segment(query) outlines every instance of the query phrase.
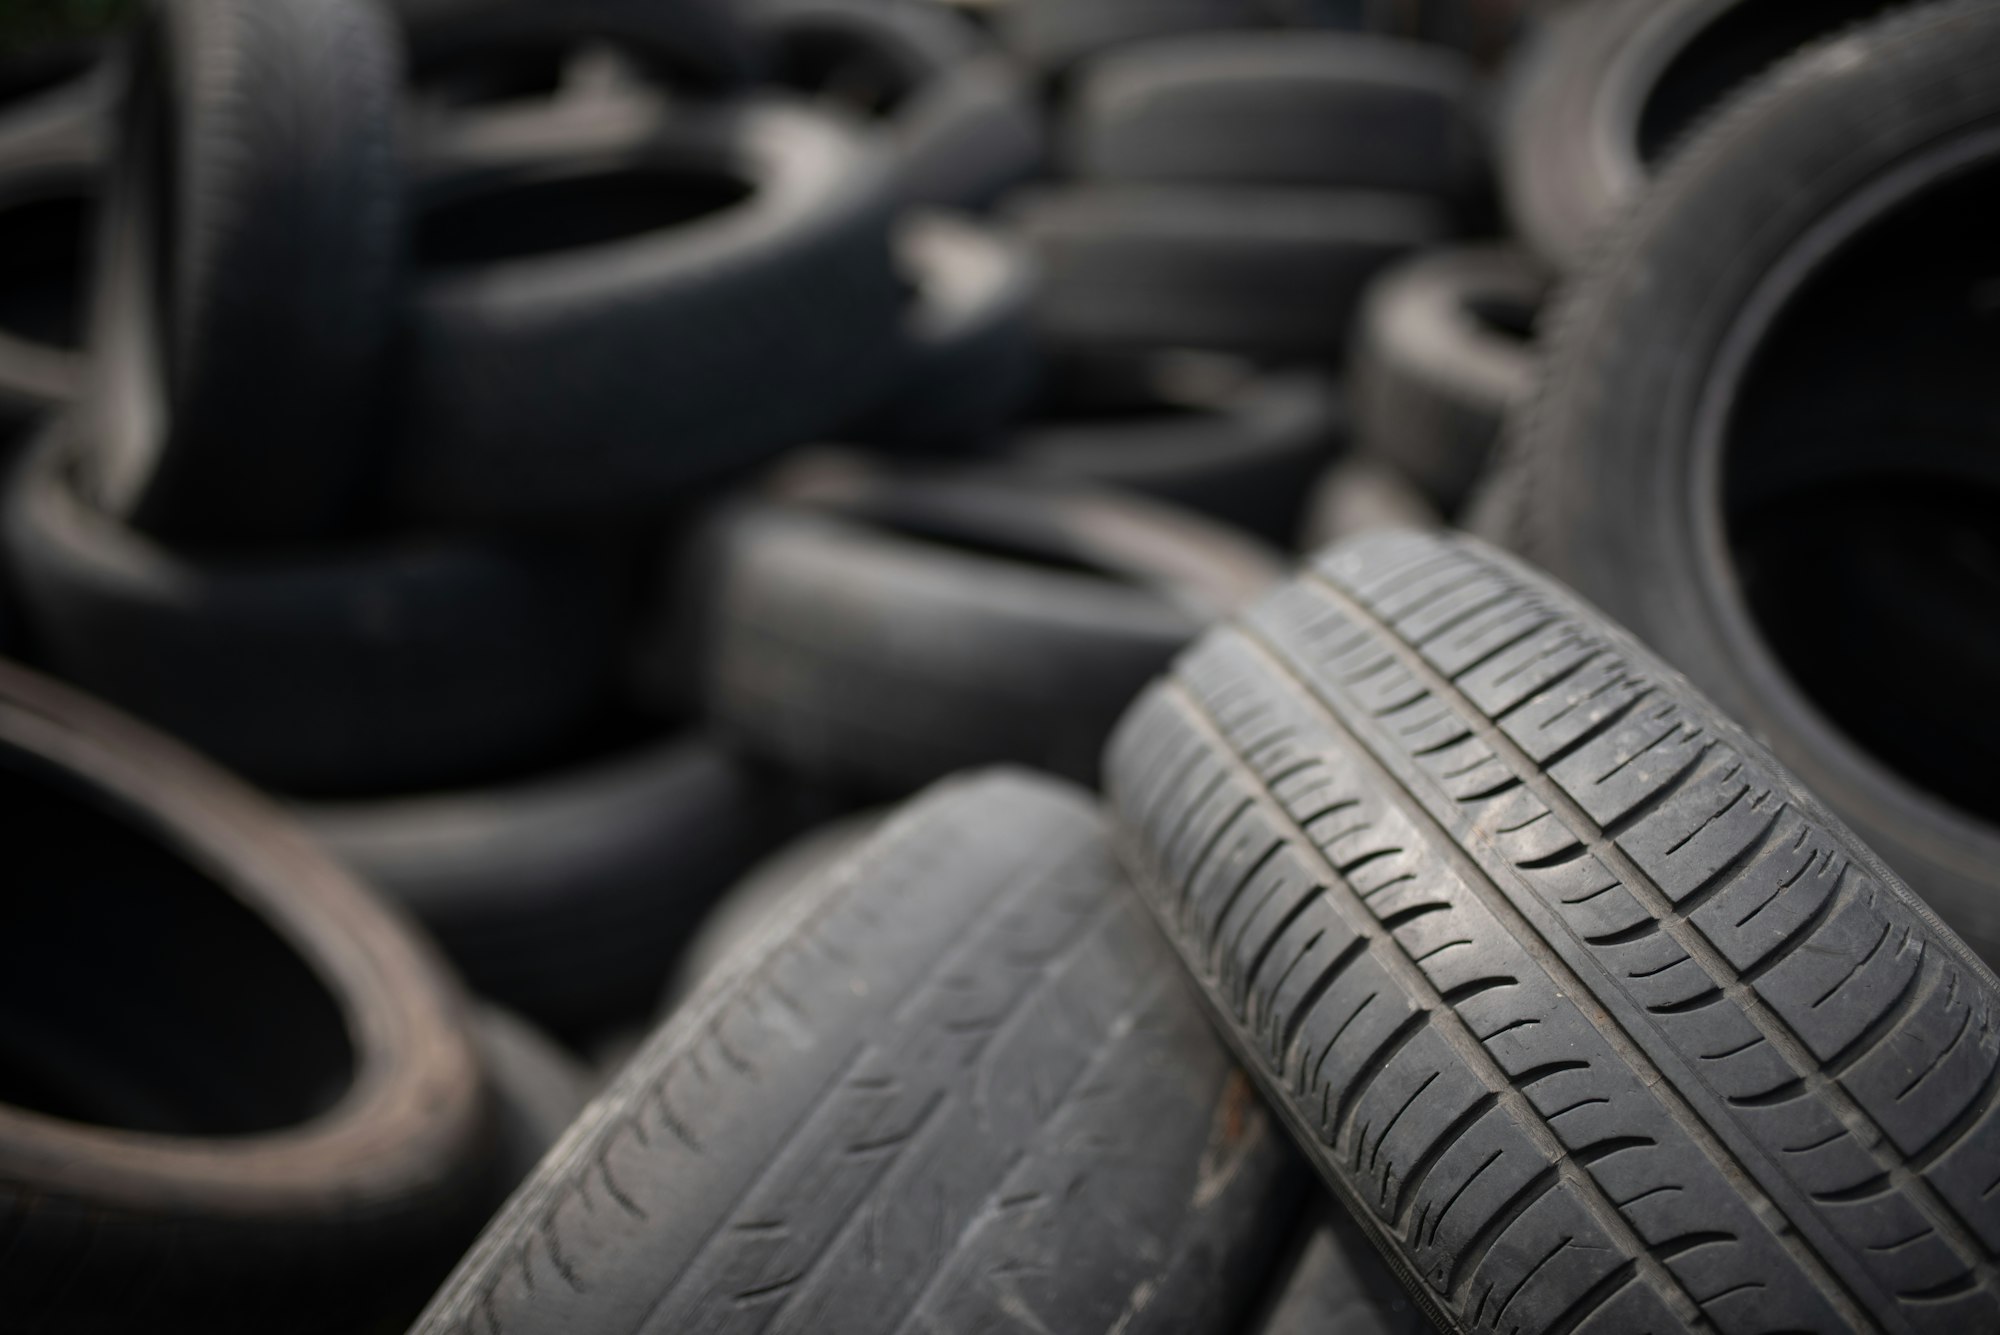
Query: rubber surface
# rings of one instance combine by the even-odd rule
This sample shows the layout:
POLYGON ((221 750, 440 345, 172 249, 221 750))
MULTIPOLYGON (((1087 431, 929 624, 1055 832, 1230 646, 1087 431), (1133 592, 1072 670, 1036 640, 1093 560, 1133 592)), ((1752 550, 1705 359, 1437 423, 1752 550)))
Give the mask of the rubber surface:
POLYGON ((1199 32, 1254 26, 1264 17, 1258 0, 1017 0, 1004 6, 996 25, 1003 41, 1021 61, 1047 76, 1059 76, 1077 62, 1135 40, 1178 32, 1199 32))
POLYGON ((1104 184, 1045 188, 1019 196, 1010 207, 1044 274, 1039 326, 1056 349, 1196 348, 1274 357, 1327 358, 1340 353, 1362 288, 1374 273, 1397 257, 1450 235, 1449 219, 1437 203, 1411 196, 1298 188, 1104 184))
POLYGON ((1108 493, 999 477, 953 480, 860 473, 803 481, 772 500, 723 512, 711 526, 701 605, 703 686, 708 716, 726 735, 797 774, 862 795, 898 796, 969 765, 1015 762, 1083 779, 1092 774, 1103 738, 1128 700, 1200 627, 1252 597, 1276 576, 1275 561, 1255 542, 1181 512, 1108 493))
POLYGON ((610 678, 624 609, 619 559, 574 541, 410 540, 257 560, 207 559, 170 551, 93 509, 75 495, 68 431, 60 418, 26 452, 9 475, 0 532, 38 661, 191 743, 257 783, 297 794, 380 793, 473 782, 498 769, 532 763, 590 716, 610 678))
POLYGON ((589 1100, 593 1078, 587 1069, 552 1039, 510 1012, 489 1006, 480 1008, 470 1023, 493 1092, 498 1126, 496 1159, 505 1188, 510 1191, 532 1173, 543 1157, 575 1120, 589 1100))
POLYGON ((1390 533, 1334 549, 1233 627, 1211 634, 1130 715, 1108 755, 1109 795, 1142 887, 1229 1036, 1326 1179, 1394 1258, 1428 1310, 1452 1331, 1965 1330, 2000 1320, 2000 1205, 1989 1188, 2000 1149, 2000 983, 1847 829, 1690 686, 1581 602, 1501 555, 1462 539, 1390 533))
POLYGON ((518 52, 567 47, 590 40, 608 42, 643 61, 670 82, 707 91, 729 90, 753 80, 759 69, 756 47, 734 6, 725 0, 560 0, 386 0, 401 23, 419 76, 439 68, 518 52))
POLYGON ((770 928, 741 967, 708 985, 659 1031, 497 1220, 414 1329, 421 1335, 687 1331, 748 1328, 848 1335, 893 1331, 1030 1328, 1188 1333, 1232 1330, 1256 1290, 1268 1251, 1292 1220, 1301 1175, 1241 1074, 1232 1068, 1115 866, 1088 798, 1067 786, 1002 773, 955 780, 913 804, 828 875, 819 892, 770 928))
POLYGON ((1371 1241, 1336 1202, 1312 1211, 1299 1249, 1279 1281, 1268 1311, 1246 1328, 1245 1335, 1430 1335, 1434 1328, 1386 1266, 1371 1241))
POLYGON ((1443 518, 1427 497, 1402 474, 1377 460, 1349 457, 1327 469, 1312 488, 1297 548, 1310 552, 1335 543, 1387 529, 1434 529, 1444 527, 1443 518))
POLYGON ((335 533, 352 521, 365 487, 401 307, 405 226, 398 133, 401 55, 390 21, 370 0, 178 0, 146 9, 127 54, 127 86, 100 229, 90 340, 86 490, 96 505, 154 536, 179 542, 287 545, 335 533))
POLYGON ((428 949, 258 796, 176 745, 72 691, 9 664, 0 666, 0 742, 12 831, 0 1041, 6 1052, 0 1109, 0 1212, 8 1239, 0 1295, 8 1329, 41 1331, 344 1332, 371 1318, 406 1319, 492 1208, 491 1113, 457 989, 428 949))

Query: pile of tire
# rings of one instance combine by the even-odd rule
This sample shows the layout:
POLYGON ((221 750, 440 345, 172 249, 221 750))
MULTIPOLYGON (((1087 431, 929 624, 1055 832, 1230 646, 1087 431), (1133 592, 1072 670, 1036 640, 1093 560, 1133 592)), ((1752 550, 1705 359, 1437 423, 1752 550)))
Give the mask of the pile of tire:
POLYGON ((979 1332, 1232 1335, 1992 1330, 2000 1317, 2000 732, 1977 702, 2000 678, 1999 0, 120 0, 113 21, 0 47, 0 761, 16 876, 0 932, 0 1332, 979 1332))

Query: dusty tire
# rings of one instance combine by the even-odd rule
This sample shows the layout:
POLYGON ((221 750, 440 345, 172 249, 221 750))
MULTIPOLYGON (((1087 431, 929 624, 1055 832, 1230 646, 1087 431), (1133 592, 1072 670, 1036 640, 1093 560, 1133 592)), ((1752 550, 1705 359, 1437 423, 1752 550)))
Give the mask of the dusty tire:
POLYGON ((1976 223, 2000 186, 2000 18, 1989 5, 1926 5, 1841 36, 1791 62, 1688 145, 1631 223, 1606 245, 1554 318, 1542 382, 1504 463, 1520 473, 1523 551, 1634 629, 1759 735, 1990 962, 2000 960, 2000 792, 1991 758, 2000 748, 2000 721, 1977 702, 2000 670, 2000 543, 1991 524, 2000 496, 1999 413, 1986 370, 2000 351, 2000 318, 1964 302, 1965 285, 1990 266, 1990 246, 1976 223))
POLYGON ((0 1215, 9 1221, 0 1300, 16 1330, 345 1331, 364 1319, 407 1317, 491 1207, 491 1111, 455 984, 410 932, 251 792, 169 741, 64 688, 8 665, 0 670, 0 739, 13 832, 0 1037, 7 1075, 0 1121, 0 1215))
POLYGON ((175 734, 262 785, 301 795, 406 791, 472 782, 495 769, 530 764, 591 717, 610 679, 623 613, 619 561, 570 542, 429 540, 257 560, 208 559, 171 552, 95 510, 75 495, 66 421, 48 428, 10 472, 0 534, 36 656, 53 670, 175 734))
POLYGON ((773 100, 681 106, 635 101, 546 119, 468 118, 435 145, 417 212, 416 259, 425 266, 411 312, 400 444, 389 487, 391 510, 407 519, 485 524, 656 514, 699 484, 836 427, 877 399, 894 378, 902 296, 888 244, 895 197, 887 160, 873 140, 837 119, 773 100), (786 392, 769 389, 779 367, 786 392))
POLYGON ((1278 358, 1331 358, 1341 352, 1361 290, 1378 270, 1412 250, 1438 242, 1451 233, 1446 212, 1434 202, 1410 196, 1299 188, 1086 184, 1042 189, 1016 199, 1012 212, 1044 275, 1038 323, 1055 350, 1084 352, 1179 348, 1227 351, 1278 358))
POLYGON ((1464 503, 1510 417, 1532 394, 1535 371, 1533 324, 1547 289, 1546 279, 1525 257, 1502 247, 1431 252, 1386 272, 1372 285, 1360 309, 1353 373, 1356 447, 1417 480, 1439 508, 1451 514, 1464 503))
POLYGON ((987 1330, 1029 1301, 1055 1329, 1190 1333, 1232 1330, 1297 1199, 1294 1161, 1206 1025, 1117 870, 1087 798, 1068 786, 1004 774, 957 780, 912 805, 837 867, 797 911, 770 926, 737 970, 710 983, 656 1034, 480 1241, 416 1327, 420 1335, 477 1330, 489 1321, 520 1335, 630 1330, 637 1315, 681 1331, 750 1316, 766 1331, 987 1330), (1032 1298, 992 1279, 1032 1268, 1032 1298))
POLYGON ((1241 528, 1279 546, 1288 546, 1309 483, 1345 440, 1345 403, 1336 385, 1310 372, 1262 373, 1232 359, 1143 358, 1128 392, 1078 404, 1079 418, 1065 422, 1059 403, 1049 419, 1024 424, 1008 441, 1007 463, 1030 475, 1113 488, 1169 502, 1241 528))
POLYGON ((1262 31, 1163 38, 1115 51, 1092 63, 1076 80, 1066 157, 1072 173, 1089 180, 1293 186, 1398 192, 1464 203, 1481 182, 1483 154, 1471 121, 1475 77, 1468 63, 1442 49, 1357 34, 1262 31))
POLYGON ((333 533, 353 519, 374 464, 365 442, 375 439, 402 299, 404 221, 398 134, 401 56, 389 19, 367 0, 176 0, 147 9, 128 50, 120 138, 103 205, 90 333, 86 493, 99 508, 158 538, 180 542, 292 544, 333 533))
POLYGON ((475 990, 561 1032, 572 1033, 648 1011, 682 947, 712 902, 792 825, 781 786, 709 742, 681 737, 513 784, 461 792, 300 808, 306 827, 356 875, 398 902, 425 925, 475 990))
POLYGON ((1334 549, 1236 625, 1208 636, 1126 720, 1106 763, 1111 801, 1143 890, 1232 1040, 1326 1178, 1446 1330, 1929 1329, 1989 1326, 2000 1311, 2000 1280, 1990 1266, 2000 1206, 1986 1190, 2000 1146, 2000 984, 1968 948, 1762 748, 1621 630, 1527 568, 1467 540, 1391 533, 1334 549))
POLYGON ((1896 0, 1808 0, 1807 4, 1749 0, 1583 0, 1551 6, 1516 56, 1501 99, 1498 150, 1503 195, 1516 232, 1540 258, 1562 273, 1581 265, 1597 235, 1636 201, 1687 134, 1745 84, 1800 46, 1890 5, 1896 0))
POLYGON ((1275 564, 1258 544, 1185 514, 1130 499, 1052 484, 977 478, 954 481, 855 474, 807 481, 777 499, 719 515, 708 537, 701 655, 707 714, 727 737, 802 777, 861 794, 900 795, 966 766, 1011 761, 1082 779, 1092 774, 1103 738, 1130 696, 1203 624, 1253 596, 1274 576, 1275 564))

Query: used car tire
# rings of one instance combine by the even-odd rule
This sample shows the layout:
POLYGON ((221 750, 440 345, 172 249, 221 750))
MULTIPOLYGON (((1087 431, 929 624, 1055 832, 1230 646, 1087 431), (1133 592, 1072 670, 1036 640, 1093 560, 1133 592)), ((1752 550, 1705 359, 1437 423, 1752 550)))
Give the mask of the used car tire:
POLYGON ((1504 199, 1516 232, 1541 259, 1563 273, 1586 260, 1592 240, 1634 203, 1686 135, 1730 96, 1798 47, 1890 6, 1897 0, 1581 0, 1574 4, 1545 6, 1513 60, 1501 99, 1497 144, 1504 199))
POLYGON ((1130 696, 1202 625, 1252 596, 1275 577, 1275 562, 1259 544, 1184 513, 1111 494, 999 477, 935 479, 856 471, 780 484, 771 499, 748 502, 717 517, 707 537, 701 643, 704 695, 710 720, 742 745, 806 778, 863 794, 902 795, 959 768, 1015 761, 1081 779, 1092 774, 1103 738, 1130 696))
POLYGON ((288 558, 208 559, 174 553, 93 509, 77 495, 68 426, 59 418, 11 471, 0 533, 34 650, 49 668, 175 734, 262 785, 301 795, 400 791, 472 781, 491 769, 529 763, 589 717, 612 673, 623 609, 618 562, 575 541, 411 540, 288 558))
POLYGON ((96 506, 163 540, 208 544, 290 544, 335 533, 353 518, 375 460, 370 458, 402 299, 403 197, 397 129, 401 55, 389 19, 368 0, 170 0, 144 10, 126 54, 124 104, 102 212, 89 340, 87 493, 96 506))
POLYGON ((1376 459, 1346 458, 1324 471, 1309 495, 1298 547, 1307 553, 1361 535, 1391 529, 1431 530, 1444 527, 1444 520, 1433 503, 1404 475, 1376 459))
POLYGON ((1310 1157, 1444 1330, 1895 1329, 1990 1325, 2000 1311, 2000 1280, 1987 1261, 2000 1230, 2000 1201, 1985 1193, 2000 1146, 2000 981, 1891 871, 1751 738, 1623 631, 1549 580, 1471 540, 1392 532, 1333 549, 1232 627, 1209 635, 1130 715, 1108 752, 1108 791, 1138 882, 1229 1037, 1310 1157))
POLYGON ((1441 48, 1362 34, 1273 30, 1170 36, 1128 46, 1096 60, 1078 77, 1070 118, 1069 166, 1076 175, 1089 180, 1297 186, 1407 193, 1467 203, 1480 183, 1484 154, 1471 121, 1475 74, 1463 58, 1441 48))
POLYGON ((1270 1248, 1294 1217, 1299 1173, 1280 1136, 1210 1032, 1114 864, 1088 796, 1056 782, 1000 773, 957 779, 917 801, 826 876, 793 912, 770 924, 736 969, 710 982, 659 1030, 469 1254, 414 1329, 420 1335, 498 1327, 524 1335, 632 1330, 635 1320, 683 1331, 748 1319, 770 1331, 980 1330, 1017 1322, 1024 1309, 1056 1329, 1191 1334, 1234 1329, 1270 1248), (1006 1282, 1026 1269, 1032 1289, 1006 1282))
POLYGON ((697 737, 676 737, 550 773, 482 789, 300 808, 306 827, 357 876, 401 904, 429 930, 475 990, 565 1034, 647 1012, 659 994, 677 955, 712 902, 793 824, 782 787, 717 746, 697 737))
POLYGON ((1325 359, 1340 354, 1361 291, 1374 272, 1412 250, 1436 243, 1451 234, 1447 211, 1434 201, 1413 196, 1300 188, 1087 183, 1037 190, 1018 198, 1011 209, 1044 276, 1038 324, 1054 349, 1083 351, 1182 348, 1235 352, 1253 356, 1325 359))
POLYGON ((1992 260, 1977 221, 2000 182, 2000 17, 1989 5, 1924 5, 1803 53, 1690 144, 1632 223, 1607 245, 1558 315, 1543 380, 1507 460, 1520 474, 1523 550, 1656 646, 1761 737, 1989 961, 2000 960, 2000 795, 1992 776, 2000 729, 1979 701, 2000 669, 2000 543, 1991 521, 2000 493, 2000 411, 1987 370, 2000 347, 2000 317, 1968 295, 1992 260))
POLYGON ((1010 439, 1006 456, 1009 465, 1033 476, 1109 487, 1170 502, 1243 529, 1278 545, 1288 547, 1307 487, 1345 438, 1345 403, 1336 386, 1312 372, 1261 372, 1235 359, 1154 357, 1133 368, 1128 392, 1077 405, 1077 418, 1066 420, 1059 402, 1049 418, 1024 425, 1010 439))
POLYGON ((491 1107, 456 985, 412 934, 253 793, 188 752, 93 701, 9 664, 0 664, 0 766, 14 829, 0 994, 6 1077, 0 1108, 0 1213, 9 1223, 0 1299, 15 1329, 336 1332, 370 1319, 407 1318, 492 1207, 491 1107))
POLYGON ((406 520, 509 523, 659 512, 688 488, 836 427, 878 398, 894 377, 903 295, 889 253, 894 194, 886 159, 867 138, 841 121, 772 100, 682 106, 631 101, 537 123, 503 115, 467 119, 427 152, 435 162, 418 206, 416 258, 424 265, 410 318, 401 436, 390 486, 391 509, 406 520), (773 368, 783 368, 784 393, 771 393, 773 368))
POLYGON ((1361 303, 1353 371, 1356 448, 1391 465, 1420 483, 1435 504, 1450 514, 1463 506, 1510 416, 1532 393, 1535 373, 1534 321, 1547 290, 1547 280, 1527 258, 1502 247, 1431 251, 1380 275, 1361 303))

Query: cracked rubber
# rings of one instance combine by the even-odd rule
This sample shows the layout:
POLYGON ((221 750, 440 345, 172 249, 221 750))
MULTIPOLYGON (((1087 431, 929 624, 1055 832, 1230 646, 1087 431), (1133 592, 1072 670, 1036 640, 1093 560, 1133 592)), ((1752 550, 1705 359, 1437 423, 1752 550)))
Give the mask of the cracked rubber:
POLYGON ((1993 975, 1767 753, 1626 634, 1527 568, 1467 540, 1390 532, 1334 549, 1239 621, 1201 641, 1128 717, 1108 754, 1109 795, 1141 886, 1227 1034, 1327 1180, 1446 1330, 1540 1332, 1992 1329, 1999 1316, 2000 1049, 1993 975))
POLYGON ((506 1208, 414 1329, 421 1335, 763 1330, 824 1333, 1012 1329, 1200 1332, 1237 1329, 1291 1220, 1304 1175, 1174 970, 1169 953, 1119 874, 1098 818, 1080 789, 1017 774, 994 773, 948 782, 904 809, 750 946, 744 964, 709 982, 660 1030, 506 1208))

